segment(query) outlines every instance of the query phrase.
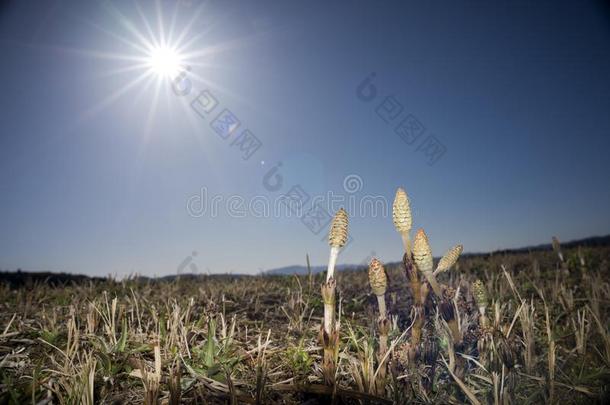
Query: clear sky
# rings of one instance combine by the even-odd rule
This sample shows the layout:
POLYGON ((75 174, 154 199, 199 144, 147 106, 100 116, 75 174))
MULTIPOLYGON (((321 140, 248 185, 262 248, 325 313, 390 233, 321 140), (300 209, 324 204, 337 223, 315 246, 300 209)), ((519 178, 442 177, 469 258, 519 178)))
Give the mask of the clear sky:
POLYGON ((369 195, 380 204, 391 204, 397 186, 403 186, 411 198, 416 226, 425 228, 436 256, 458 242, 470 253, 548 242, 553 234, 564 240, 610 233, 610 113, 610 14, 600 1, 561 1, 291 2, 165 0, 158 2, 4 1, 0 10, 0 269, 67 271, 95 275, 139 273, 158 276, 183 271, 248 273, 303 262, 307 251, 315 265, 327 262, 323 209, 332 196, 334 210, 344 202, 350 212, 352 241, 340 257, 340 263, 360 263, 373 252, 385 262, 401 259, 401 242, 388 214, 358 209, 369 195), (321 215, 316 222, 309 213, 273 212, 278 196, 296 192, 321 215), (156 48, 178 48, 180 80, 158 72, 177 73, 172 61, 152 59, 156 48))

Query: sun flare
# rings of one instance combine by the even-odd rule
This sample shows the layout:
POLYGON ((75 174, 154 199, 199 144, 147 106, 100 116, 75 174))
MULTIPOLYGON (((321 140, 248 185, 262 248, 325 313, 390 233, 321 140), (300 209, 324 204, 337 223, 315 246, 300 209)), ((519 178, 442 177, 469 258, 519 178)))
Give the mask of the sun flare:
POLYGON ((169 78, 175 77, 179 73, 182 63, 182 58, 178 52, 170 47, 160 46, 151 50, 148 59, 149 68, 160 77, 169 78))

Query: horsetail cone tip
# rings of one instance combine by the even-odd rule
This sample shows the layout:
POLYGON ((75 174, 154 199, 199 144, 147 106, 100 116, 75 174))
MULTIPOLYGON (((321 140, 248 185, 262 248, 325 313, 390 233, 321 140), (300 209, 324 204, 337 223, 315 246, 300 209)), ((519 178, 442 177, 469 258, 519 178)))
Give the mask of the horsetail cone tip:
POLYGON ((477 279, 473 284, 473 294, 475 299, 478 306, 484 308, 488 306, 488 300, 487 293, 483 284, 481 281, 477 279))
POLYGON ((414 240, 412 252, 414 262, 419 271, 423 274, 437 296, 441 297, 442 295, 441 287, 436 280, 433 269, 433 259, 431 250, 428 239, 423 229, 419 229, 414 240))
POLYGON ((331 279, 334 275, 334 270, 339 251, 346 244, 348 237, 348 217, 346 211, 342 208, 340 208, 335 215, 333 219, 329 233, 329 242, 331 249, 327 273, 327 281, 331 279))
POLYGON ((393 204, 393 221, 396 229, 399 233, 403 234, 407 234, 411 230, 412 224, 412 218, 409 199, 406 193, 403 188, 398 188, 396 192, 395 198, 393 204))
POLYGON ((348 236, 348 216, 346 211, 342 208, 340 208, 335 215, 333 219, 329 234, 329 243, 331 247, 342 248, 346 244, 348 236))
POLYGON ((383 265, 377 258, 373 258, 369 266, 369 273, 368 271, 370 285, 373 292, 376 296, 382 296, 385 294, 387 287, 387 276, 383 265))
POLYGON ((564 259, 563 254, 561 250, 561 246, 560 242, 556 236, 553 236, 552 239, 552 247, 554 251, 558 256, 561 262, 562 261, 563 263, 564 259))
POLYGON ((560 251, 560 243, 557 237, 555 236, 553 236, 552 239, 552 246, 554 251, 556 252, 560 251))
POLYGON ((457 261, 459 257, 463 250, 462 244, 455 246, 448 251, 440 260, 438 264, 436 272, 443 272, 449 270, 457 261))
POLYGON ((433 261, 432 254, 428 239, 423 229, 419 229, 416 234, 413 245, 413 258, 415 263, 420 271, 425 274, 432 272, 433 268, 433 261))

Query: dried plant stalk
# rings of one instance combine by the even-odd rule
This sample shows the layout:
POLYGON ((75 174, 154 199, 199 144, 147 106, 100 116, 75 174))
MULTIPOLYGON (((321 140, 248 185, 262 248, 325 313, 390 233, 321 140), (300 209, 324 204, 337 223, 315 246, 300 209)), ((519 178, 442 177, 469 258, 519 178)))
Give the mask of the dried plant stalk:
POLYGON ((445 299, 439 306, 441 317, 446 321, 452 336, 454 344, 461 343, 462 337, 457 321, 455 317, 455 310, 454 306, 452 302, 445 299))
POLYGON ((323 329, 320 330, 320 341, 323 348, 323 357, 322 370, 325 382, 328 386, 334 386, 335 384, 336 369, 338 361, 339 347, 339 328, 335 324, 334 330, 328 333, 323 329))

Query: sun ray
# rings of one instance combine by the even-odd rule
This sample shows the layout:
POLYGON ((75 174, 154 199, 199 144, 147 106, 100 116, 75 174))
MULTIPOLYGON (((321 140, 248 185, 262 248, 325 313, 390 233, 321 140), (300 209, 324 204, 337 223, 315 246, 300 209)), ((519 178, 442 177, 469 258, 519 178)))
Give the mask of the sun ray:
POLYGON ((187 52, 182 53, 184 58, 189 59, 194 59, 211 55, 215 55, 224 52, 236 50, 247 46, 251 46, 254 41, 262 40, 266 34, 262 33, 253 36, 237 38, 214 45, 209 46, 195 51, 187 52))
POLYGON ((138 93, 134 96, 132 105, 135 106, 140 106, 143 98, 149 91, 151 85, 155 83, 159 83, 160 82, 159 78, 152 74, 147 76, 147 79, 138 93))
MULTIPOLYGON (((150 40, 151 48, 157 48, 161 46, 161 42, 159 42, 154 33, 152 27, 149 22, 140 6, 139 2, 135 2, 136 8, 137 11, 140 17, 140 19, 144 25, 149 36, 150 36, 150 40)), ((147 50, 150 51, 150 48, 147 50)))
POLYGON ((253 104, 245 98, 238 93, 231 89, 217 82, 207 79, 202 76, 191 71, 189 74, 189 78, 199 86, 196 87, 208 88, 214 92, 218 92, 229 96, 233 99, 247 105, 252 106, 253 104))
POLYGON ((159 30, 160 43, 162 47, 167 45, 166 41, 164 23, 163 25, 162 11, 161 4, 160 0, 155 0, 155 5, 157 20, 157 26, 159 30))
POLYGON ((98 24, 87 19, 81 18, 79 19, 84 23, 113 38, 118 40, 136 50, 140 52, 146 52, 147 49, 146 46, 142 46, 135 42, 129 40, 120 35, 109 30, 104 28, 98 24))
POLYGON ((54 49, 68 53, 73 53, 78 54, 82 56, 87 56, 96 58, 101 59, 118 60, 136 62, 144 62, 145 60, 144 56, 139 56, 109 52, 85 49, 74 48, 60 47, 52 47, 54 49))
POLYGON ((119 99, 134 87, 153 74, 149 72, 135 78, 120 89, 117 90, 82 113, 76 123, 79 124, 90 119, 119 99))
POLYGON ((136 71, 145 71, 149 66, 148 60, 138 64, 131 64, 131 65, 118 68, 101 72, 92 76, 99 78, 109 77, 119 75, 136 71))
POLYGON ((78 48, 63 46, 44 44, 35 44, 12 40, 0 40, 0 41, 13 44, 24 47, 29 47, 34 49, 38 49, 62 52, 82 56, 92 57, 101 59, 118 60, 134 62, 143 62, 147 59, 143 56, 139 56, 128 54, 101 51, 97 50, 78 48))
POLYGON ((168 43, 173 44, 177 42, 175 40, 174 42, 173 34, 174 36, 174 31, 177 19, 179 6, 179 2, 176 1, 174 5, 173 10, 172 17, 168 34, 168 43))
POLYGON ((149 41, 135 26, 135 25, 116 8, 109 3, 104 3, 107 7, 107 11, 120 22, 121 25, 134 35, 140 41, 144 44, 144 50, 153 48, 154 44, 149 41))
POLYGON ((150 132, 154 121, 153 119, 155 115, 157 109, 160 91, 161 91, 162 84, 161 80, 157 80, 155 89, 153 97, 150 104, 149 110, 146 121, 145 129, 144 133, 146 138, 150 137, 150 132))
POLYGON ((182 53, 183 52, 187 49, 189 49, 195 42, 199 40, 206 35, 209 31, 210 30, 207 30, 192 36, 189 40, 182 44, 179 44, 177 50, 182 53))
POLYGON ((182 30, 179 35, 175 42, 177 44, 181 44, 190 31, 191 28, 194 23, 199 17, 204 8, 205 4, 206 3, 202 3, 197 9, 193 16, 192 17, 182 30))

